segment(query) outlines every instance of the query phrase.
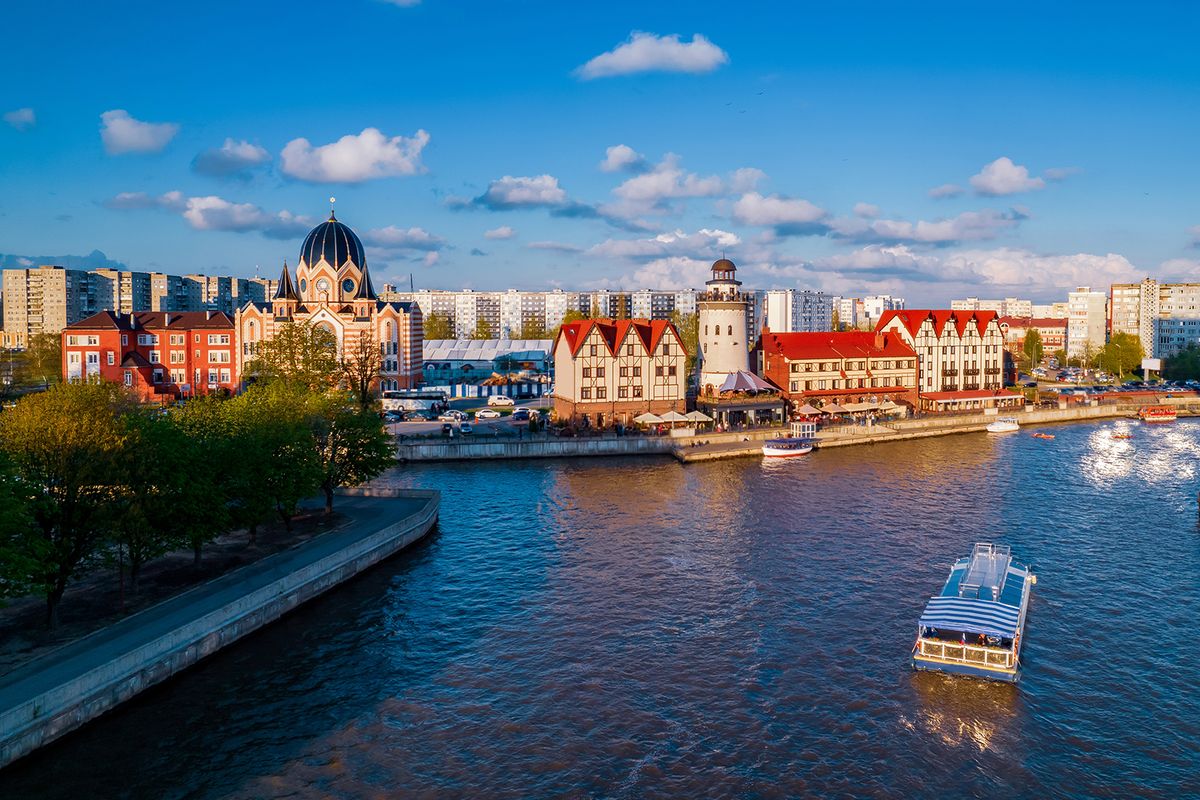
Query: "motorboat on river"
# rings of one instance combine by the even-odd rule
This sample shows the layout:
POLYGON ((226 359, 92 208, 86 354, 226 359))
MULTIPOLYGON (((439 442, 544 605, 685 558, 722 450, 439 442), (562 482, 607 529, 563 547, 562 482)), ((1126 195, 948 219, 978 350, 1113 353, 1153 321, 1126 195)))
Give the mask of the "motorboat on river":
POLYGON ((988 433, 1004 433, 1015 432, 1019 430, 1019 423, 1017 419, 1013 417, 1003 417, 997 419, 985 427, 988 433))
POLYGON ((764 457, 771 458, 779 458, 794 457, 806 455, 814 449, 814 443, 816 436, 816 423, 809 419, 803 418, 791 422, 789 436, 767 440, 763 441, 762 450, 764 457))
POLYGON ((1139 409, 1138 414, 1139 418, 1144 422, 1153 423, 1174 422, 1177 418, 1177 412, 1175 408, 1171 406, 1146 406, 1139 409))
POLYGON ((1013 561, 1009 545, 976 543, 970 556, 955 562, 940 594, 930 599, 920 619, 917 638, 912 651, 912 666, 916 669, 960 674, 992 680, 1015 683, 1019 677, 1019 656, 1030 593, 1037 580, 1028 566, 1013 561))

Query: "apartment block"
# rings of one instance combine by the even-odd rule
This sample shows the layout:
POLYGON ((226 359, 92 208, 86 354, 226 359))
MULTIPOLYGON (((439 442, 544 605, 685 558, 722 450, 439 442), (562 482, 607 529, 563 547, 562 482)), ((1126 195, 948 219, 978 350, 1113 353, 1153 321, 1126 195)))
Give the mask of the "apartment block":
POLYGON ((1 283, 3 295, 3 345, 8 348, 26 348, 31 337, 44 333, 58 333, 66 326, 81 319, 86 315, 81 300, 88 290, 88 272, 51 265, 43 265, 32 268, 4 269, 1 283))
POLYGON ((764 312, 764 323, 766 328, 776 333, 831 331, 832 327, 834 306, 833 297, 827 294, 810 290, 784 289, 786 290, 768 290, 765 295, 764 312))
POLYGON ((1032 301, 1013 297, 989 300, 975 297, 969 297, 962 300, 951 300, 951 310, 960 311, 995 311, 998 316, 1005 317, 1027 318, 1034 316, 1034 306, 1032 301))
POLYGON ((1086 358, 1094 355, 1105 346, 1107 335, 1107 296, 1105 292, 1094 291, 1089 287, 1080 287, 1068 294, 1067 355, 1072 358, 1086 358))
POLYGON ((1166 358, 1173 356, 1189 344, 1200 344, 1200 283, 1162 283, 1149 277, 1137 284, 1112 284, 1109 295, 1109 325, 1112 333, 1126 333, 1139 337, 1145 355, 1149 357, 1166 358))

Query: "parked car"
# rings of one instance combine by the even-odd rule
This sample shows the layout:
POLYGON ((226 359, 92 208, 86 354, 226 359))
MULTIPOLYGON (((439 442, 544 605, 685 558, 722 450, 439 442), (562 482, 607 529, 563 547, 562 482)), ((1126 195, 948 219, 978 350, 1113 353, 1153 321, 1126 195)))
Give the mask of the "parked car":
POLYGON ((493 395, 488 398, 487 404, 491 407, 511 407, 515 405, 514 399, 503 395, 493 395))
POLYGON ((463 422, 459 427, 459 432, 464 435, 471 434, 473 433, 473 426, 468 422, 463 422))
POLYGON ((383 412, 383 420, 387 423, 392 423, 404 421, 405 418, 403 412, 392 410, 383 412))
POLYGON ((1026 388, 1037 388, 1038 386, 1037 381, 1028 381, 1022 384, 1026 388))
POLYGON ((525 408, 515 410, 511 417, 514 422, 528 422, 531 416, 530 409, 525 408))
POLYGON ((444 436, 451 436, 453 432, 453 425, 449 423, 446 423, 441 426, 441 434, 444 436))
POLYGON ((496 410, 489 408, 477 410, 474 415, 476 420, 493 419, 501 417, 501 414, 496 410))
POLYGON ((466 419, 467 415, 463 412, 455 409, 451 409, 440 414, 437 419, 443 422, 458 422, 466 419))

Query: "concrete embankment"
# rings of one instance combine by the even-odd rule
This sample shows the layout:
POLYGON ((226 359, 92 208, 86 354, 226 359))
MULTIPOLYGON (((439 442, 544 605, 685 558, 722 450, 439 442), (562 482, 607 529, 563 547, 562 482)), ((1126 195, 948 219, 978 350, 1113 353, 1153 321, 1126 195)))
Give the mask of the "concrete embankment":
POLYGON ((217 578, 61 648, 0 678, 0 767, 48 743, 268 623, 422 538, 436 524, 441 496, 436 491, 364 489, 346 490, 336 506, 350 521, 341 528, 217 578))
MULTIPOLYGON (((872 426, 848 426, 823 430, 817 437, 817 449, 889 442, 984 431, 989 423, 996 421, 997 416, 980 414, 951 417, 927 417, 872 426)), ((1023 426, 1076 422, 1117 417, 1128 417, 1135 413, 1137 407, 1111 404, 1101 405, 1082 405, 1060 409, 1031 409, 1012 413, 1023 426)), ((673 453, 680 462, 690 463, 761 455, 761 441, 752 440, 739 442, 713 442, 694 447, 687 445, 676 448, 673 453)), ((784 431, 777 429, 769 435, 784 435, 784 431)), ((770 437, 760 435, 758 439, 770 437)))
POLYGON ((582 438, 554 438, 515 440, 497 440, 482 438, 471 440, 404 442, 397 446, 397 458, 402 461, 436 461, 582 457, 656 454, 669 455, 677 442, 667 437, 629 436, 625 437, 582 438))

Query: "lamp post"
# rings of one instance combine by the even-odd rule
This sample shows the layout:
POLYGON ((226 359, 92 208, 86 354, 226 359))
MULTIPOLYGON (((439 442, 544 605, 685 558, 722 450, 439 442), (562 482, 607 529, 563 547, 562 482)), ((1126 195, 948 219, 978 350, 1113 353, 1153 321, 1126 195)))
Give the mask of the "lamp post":
POLYGON ((1120 353, 1121 349, 1120 345, 1115 342, 1111 342, 1116 349, 1117 364, 1116 365, 1116 374, 1118 381, 1121 377, 1121 373, 1123 372, 1121 355, 1120 353))

